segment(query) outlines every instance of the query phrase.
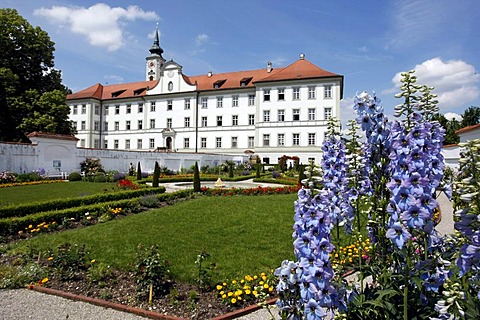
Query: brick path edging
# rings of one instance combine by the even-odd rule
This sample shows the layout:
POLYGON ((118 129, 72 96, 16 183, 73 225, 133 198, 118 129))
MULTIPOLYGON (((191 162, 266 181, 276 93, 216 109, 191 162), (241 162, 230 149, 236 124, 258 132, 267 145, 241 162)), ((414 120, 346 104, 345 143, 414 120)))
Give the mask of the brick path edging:
MULTIPOLYGON (((187 319, 166 315, 159 313, 111 302, 105 300, 74 294, 72 293, 44 287, 36 285, 28 285, 28 289, 42 293, 59 296, 74 301, 80 301, 99 306, 114 309, 119 311, 126 312, 156 320, 187 320, 187 319)), ((251 306, 212 318, 212 320, 227 320, 234 319, 247 314, 253 312, 262 308, 262 306, 256 305, 251 305, 251 306)), ((275 303, 277 299, 273 298, 265 302, 270 305, 275 303)))

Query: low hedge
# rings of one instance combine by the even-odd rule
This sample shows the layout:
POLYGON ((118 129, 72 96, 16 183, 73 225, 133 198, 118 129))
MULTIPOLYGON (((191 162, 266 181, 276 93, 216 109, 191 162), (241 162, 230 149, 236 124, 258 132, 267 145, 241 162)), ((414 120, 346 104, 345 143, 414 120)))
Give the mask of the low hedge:
POLYGON ((275 184, 290 185, 298 185, 298 182, 293 180, 280 179, 266 178, 255 178, 254 177, 253 182, 274 183, 275 184))
POLYGON ((0 218, 18 217, 22 217, 43 211, 60 210, 70 208, 105 202, 136 198, 147 194, 156 193, 165 193, 165 187, 161 186, 156 188, 143 188, 136 190, 131 190, 92 195, 91 196, 60 199, 42 202, 33 202, 20 205, 12 205, 0 207, 0 218))
MULTIPOLYGON (((64 221, 62 220, 73 218, 77 220, 83 217, 86 212, 94 212, 99 210, 103 210, 107 207, 114 208, 121 208, 124 210, 136 210, 136 208, 140 208, 140 196, 132 199, 126 199, 86 205, 59 210, 40 212, 21 217, 13 217, 0 219, 0 236, 16 235, 19 231, 24 230, 30 225, 36 226, 43 222, 50 223, 55 222, 60 225, 64 221)), ((192 190, 182 190, 177 192, 157 194, 158 199, 163 202, 168 201, 172 201, 177 199, 189 197, 194 194, 192 190)))

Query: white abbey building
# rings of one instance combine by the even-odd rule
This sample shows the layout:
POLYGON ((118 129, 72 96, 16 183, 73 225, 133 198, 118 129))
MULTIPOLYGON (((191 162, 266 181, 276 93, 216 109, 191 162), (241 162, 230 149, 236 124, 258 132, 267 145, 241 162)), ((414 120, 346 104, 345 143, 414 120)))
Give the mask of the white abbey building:
POLYGON ((159 44, 158 31, 146 62, 145 81, 131 83, 108 85, 97 84, 68 96, 67 101, 70 107, 70 119, 77 130, 78 146, 86 148, 201 153, 216 153, 236 155, 255 153, 266 163, 275 164, 282 155, 298 156, 303 164, 312 159, 319 164, 322 141, 327 128, 327 119, 331 117, 340 118, 340 103, 343 93, 343 76, 324 70, 309 62, 302 53, 299 59, 286 67, 274 68, 270 62, 264 69, 192 76, 184 75, 181 65, 172 60, 166 61, 162 56, 163 51, 159 44))

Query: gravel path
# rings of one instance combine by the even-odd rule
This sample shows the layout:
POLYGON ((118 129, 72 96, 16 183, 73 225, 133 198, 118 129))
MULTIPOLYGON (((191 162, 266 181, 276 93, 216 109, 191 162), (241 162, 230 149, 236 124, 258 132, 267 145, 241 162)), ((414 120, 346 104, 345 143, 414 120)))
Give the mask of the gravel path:
POLYGON ((145 320, 146 318, 127 313, 101 307, 83 302, 75 301, 52 295, 41 293, 26 289, 18 289, 16 290, 0 290, 0 319, 5 320, 21 320, 25 319, 42 320, 66 320, 64 319, 75 320, 145 320))

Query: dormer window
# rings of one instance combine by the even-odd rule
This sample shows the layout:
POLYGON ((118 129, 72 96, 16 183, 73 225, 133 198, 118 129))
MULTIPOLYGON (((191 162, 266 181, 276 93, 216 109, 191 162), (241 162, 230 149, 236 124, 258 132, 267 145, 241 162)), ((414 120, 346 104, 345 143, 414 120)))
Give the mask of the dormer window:
POLYGON ((213 85, 214 88, 217 89, 221 87, 226 81, 226 79, 221 79, 223 80, 217 80, 213 85))
POLYGON ((240 86, 243 87, 248 85, 253 78, 254 77, 247 77, 240 80, 240 86))
POLYGON ((126 90, 127 89, 122 89, 124 90, 119 90, 111 93, 112 98, 117 97, 124 93, 126 90))
POLYGON ((142 94, 146 89, 147 88, 141 88, 137 89, 133 91, 135 97, 136 96, 142 94))

